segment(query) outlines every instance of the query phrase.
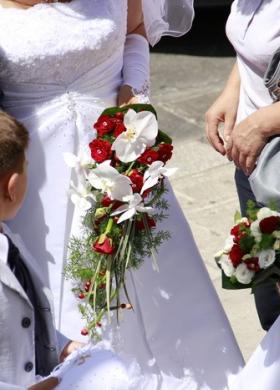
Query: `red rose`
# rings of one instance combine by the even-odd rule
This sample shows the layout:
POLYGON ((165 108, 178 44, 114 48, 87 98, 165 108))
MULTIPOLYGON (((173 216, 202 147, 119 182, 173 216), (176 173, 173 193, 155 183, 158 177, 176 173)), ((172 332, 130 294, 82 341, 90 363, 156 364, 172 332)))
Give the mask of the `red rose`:
POLYGON ((164 143, 159 145, 158 155, 159 155, 158 159, 163 162, 165 163, 169 160, 170 160, 172 156, 173 146, 170 144, 164 144, 164 143))
POLYGON ((152 149, 147 149, 137 160, 138 162, 142 164, 149 165, 153 163, 153 162, 158 160, 159 158, 159 153, 152 149))
POLYGON ((110 142, 104 140, 96 139, 89 144, 89 146, 91 150, 91 155, 92 157, 97 163, 101 163, 106 160, 110 158, 112 153, 111 146, 110 142))
POLYGON ((129 175, 129 177, 132 182, 132 188, 133 192, 135 192, 139 193, 141 190, 143 186, 143 182, 144 180, 143 176, 137 169, 133 169, 129 175))
POLYGON ((247 235, 246 234, 244 230, 244 229, 249 227, 250 225, 250 224, 243 222, 239 224, 234 226, 229 233, 235 237, 235 240, 233 241, 238 242, 243 236, 247 235))
POLYGON ((276 216, 272 216, 270 217, 264 218, 264 219, 260 221, 259 226, 262 233, 269 234, 273 233, 274 231, 279 229, 280 227, 280 217, 276 216))
POLYGON ((241 263, 242 259, 242 258, 244 254, 239 245, 238 244, 234 244, 229 254, 229 257, 234 267, 236 267, 241 263))
POLYGON ((257 257, 253 258, 252 258, 248 260, 247 259, 245 263, 248 269, 253 271, 256 272, 260 271, 260 269, 259 262, 257 257))
POLYGON ((112 254, 114 251, 113 242, 112 244, 112 239, 108 237, 105 237, 100 243, 100 239, 96 241, 92 248, 95 251, 99 253, 106 254, 112 254))
POLYGON ((117 123, 114 131, 114 135, 116 138, 122 133, 126 130, 126 128, 122 122, 121 123, 117 123))
POLYGON ((107 134, 114 130, 115 126, 115 122, 114 122, 113 118, 107 115, 101 115, 96 122, 93 127, 97 130, 98 136, 102 137, 103 136, 106 134, 107 134))
POLYGON ((122 121, 124 117, 124 113, 122 112, 118 112, 115 114, 115 118, 116 118, 122 121))
MULTIPOLYGON (((142 218, 141 220, 136 220, 136 229, 139 230, 144 230, 145 228, 144 222, 142 218)), ((153 218, 148 216, 147 218, 146 216, 147 223, 150 228, 152 228, 156 227, 156 223, 154 219, 153 218)))

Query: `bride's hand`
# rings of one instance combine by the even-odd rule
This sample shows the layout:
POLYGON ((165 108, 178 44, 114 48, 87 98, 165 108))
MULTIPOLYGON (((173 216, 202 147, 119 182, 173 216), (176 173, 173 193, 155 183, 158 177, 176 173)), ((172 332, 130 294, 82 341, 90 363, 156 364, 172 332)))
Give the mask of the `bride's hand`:
POLYGON ((59 383, 59 379, 55 377, 51 377, 47 379, 40 382, 29 387, 28 386, 28 390, 51 390, 55 389, 55 388, 59 383))
POLYGON ((76 350, 85 346, 85 344, 77 341, 70 341, 64 348, 60 355, 60 362, 63 362, 70 354, 76 350))
POLYGON ((117 102, 118 106, 122 106, 130 104, 136 104, 138 103, 138 99, 135 96, 133 92, 132 87, 128 85, 122 85, 119 90, 117 102))

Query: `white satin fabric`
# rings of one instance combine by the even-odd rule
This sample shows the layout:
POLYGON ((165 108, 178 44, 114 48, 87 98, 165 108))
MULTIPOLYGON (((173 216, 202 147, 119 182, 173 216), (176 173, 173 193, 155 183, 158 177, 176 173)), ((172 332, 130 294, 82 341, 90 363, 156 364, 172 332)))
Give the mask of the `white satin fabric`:
MULTIPOLYGON (((28 155, 30 183, 26 200, 23 208, 11 226, 14 231, 19 232, 29 250, 36 259, 47 284, 51 286, 55 299, 56 316, 61 330, 69 337, 78 339, 83 325, 69 281, 64 280, 63 271, 74 218, 75 231, 78 226, 74 217, 74 211, 67 194, 73 174, 63 161, 63 152, 76 152, 94 136, 92 125, 104 107, 116 104, 117 90, 122 81, 123 52, 126 30, 127 0, 74 0, 69 3, 42 4, 26 11, 0 8, 0 46, 1 50, 0 73, 0 87, 5 94, 1 102, 4 108, 27 126, 32 137, 28 155)), ((143 376, 142 384, 145 390, 202 389, 221 390, 227 388, 229 375, 238 371, 243 361, 232 332, 196 247, 190 229, 170 188, 169 196, 170 216, 159 228, 172 232, 172 239, 163 245, 159 254, 160 273, 153 271, 150 259, 145 259, 143 266, 131 276, 128 282, 135 310, 122 312, 121 326, 119 331, 114 319, 104 332, 115 350, 124 358, 137 360, 143 376)))
POLYGON ((160 40, 162 36, 167 35, 177 37, 183 35, 188 32, 191 27, 194 16, 193 0, 142 0, 142 4, 145 26, 149 42, 153 46, 160 40))
POLYGON ((262 341, 261 342, 251 357, 242 371, 235 379, 230 387, 230 390, 246 390, 250 389, 259 390, 279 390, 280 376, 280 347, 279 349, 280 341, 280 316, 278 318, 262 341))

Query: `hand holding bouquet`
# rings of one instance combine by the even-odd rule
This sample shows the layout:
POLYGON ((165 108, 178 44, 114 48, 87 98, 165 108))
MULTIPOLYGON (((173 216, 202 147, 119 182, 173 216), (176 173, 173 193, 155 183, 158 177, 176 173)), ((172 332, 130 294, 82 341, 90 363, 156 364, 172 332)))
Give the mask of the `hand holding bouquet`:
POLYGON ((84 230, 81 237, 72 237, 70 244, 69 262, 66 268, 66 275, 75 282, 74 291, 80 301, 79 308, 88 325, 81 332, 95 337, 97 328, 101 326, 104 315, 114 310, 133 308, 126 286, 126 269, 138 268, 145 257, 152 257, 154 269, 157 269, 156 252, 161 243, 169 238, 169 231, 155 231, 156 224, 166 217, 168 205, 163 196, 165 190, 164 177, 169 176, 175 170, 166 168, 166 163, 172 156, 172 140, 165 134, 159 130, 155 111, 151 105, 138 104, 120 108, 115 107, 105 110, 94 125, 97 135, 90 143, 85 155, 77 156, 67 153, 65 157, 66 162, 78 172, 78 184, 72 186, 72 200, 84 216, 83 222, 84 230), (120 290, 125 292, 126 302, 120 302, 120 290))

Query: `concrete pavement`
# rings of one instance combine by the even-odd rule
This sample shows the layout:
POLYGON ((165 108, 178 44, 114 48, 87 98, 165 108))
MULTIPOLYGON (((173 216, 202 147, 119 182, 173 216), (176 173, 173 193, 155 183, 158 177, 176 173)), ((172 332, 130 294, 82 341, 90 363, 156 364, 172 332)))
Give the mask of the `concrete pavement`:
MULTIPOLYGON (((199 28, 195 27, 193 35, 177 41, 175 46, 174 41, 168 39, 163 42, 152 55, 152 66, 151 71, 153 103, 157 109, 161 128, 169 132, 174 141, 175 149, 172 165, 179 168, 178 172, 171 180, 175 191, 184 213, 190 224, 195 238, 206 265, 208 271, 227 314, 245 359, 250 355, 264 334, 259 324, 250 290, 234 291, 221 290, 220 272, 217 268, 213 259, 214 254, 221 248, 233 222, 233 215, 238 206, 238 202, 233 179, 234 167, 223 157, 218 154, 209 146, 204 134, 204 113, 218 95, 222 88, 235 60, 231 54, 231 50, 217 29, 211 40, 200 53, 196 48, 200 41, 199 28), (221 54, 219 50, 219 39, 221 46, 221 54)), ((203 13, 196 23, 203 23, 203 13)), ((223 25, 220 19, 215 25, 216 30, 218 22, 223 25)), ((202 38, 206 36, 204 30, 202 38)))

